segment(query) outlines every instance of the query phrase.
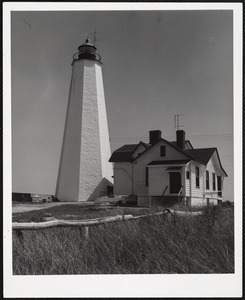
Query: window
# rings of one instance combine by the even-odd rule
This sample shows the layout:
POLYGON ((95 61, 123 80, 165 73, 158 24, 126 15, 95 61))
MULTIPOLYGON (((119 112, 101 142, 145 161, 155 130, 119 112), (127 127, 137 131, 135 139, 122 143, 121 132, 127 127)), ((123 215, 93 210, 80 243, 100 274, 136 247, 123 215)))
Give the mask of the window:
POLYGON ((222 177, 221 176, 217 176, 217 184, 218 196, 222 197, 222 177))
POLYGON ((189 181, 190 177, 190 172, 188 171, 186 171, 186 179, 188 179, 189 181))
POLYGON ((209 171, 206 171, 206 189, 209 190, 209 171))
POLYGON ((216 188, 216 184, 215 173, 211 174, 213 175, 213 189, 215 192, 216 188))
POLYGON ((199 167, 195 167, 196 175, 196 187, 199 188, 200 186, 200 174, 199 167))
POLYGON ((166 146, 161 146, 160 149, 160 155, 161 157, 165 157, 166 155, 166 146))
POLYGON ((146 174, 145 179, 145 185, 148 186, 149 184, 149 178, 148 171, 148 167, 146 167, 146 171, 145 176, 146 174))

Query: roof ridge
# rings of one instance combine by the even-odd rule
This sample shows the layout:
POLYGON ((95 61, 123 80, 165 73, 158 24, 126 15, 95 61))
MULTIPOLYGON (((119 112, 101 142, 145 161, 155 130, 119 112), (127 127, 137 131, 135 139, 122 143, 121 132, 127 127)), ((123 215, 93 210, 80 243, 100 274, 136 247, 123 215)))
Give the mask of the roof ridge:
POLYGON ((218 148, 216 147, 209 147, 207 148, 200 148, 186 149, 189 150, 203 150, 212 149, 216 150, 218 148))

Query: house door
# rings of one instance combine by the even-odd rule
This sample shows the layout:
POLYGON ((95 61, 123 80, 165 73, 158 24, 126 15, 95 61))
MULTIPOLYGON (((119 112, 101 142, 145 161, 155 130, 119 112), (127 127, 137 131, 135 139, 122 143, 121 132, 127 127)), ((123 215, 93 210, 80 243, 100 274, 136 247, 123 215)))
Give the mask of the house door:
POLYGON ((113 186, 111 186, 107 185, 107 194, 108 196, 112 196, 113 194, 113 186))
POLYGON ((171 172, 169 173, 170 179, 170 193, 174 194, 178 194, 181 188, 181 173, 179 172, 171 172))
POLYGON ((222 178, 219 176, 217 176, 217 184, 218 192, 218 196, 221 196, 222 198, 222 178))

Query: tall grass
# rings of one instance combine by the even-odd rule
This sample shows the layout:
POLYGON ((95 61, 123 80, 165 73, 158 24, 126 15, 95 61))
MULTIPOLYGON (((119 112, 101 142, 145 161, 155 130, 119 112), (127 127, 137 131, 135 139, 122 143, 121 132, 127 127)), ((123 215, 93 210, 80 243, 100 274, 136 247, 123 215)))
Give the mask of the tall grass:
POLYGON ((25 231, 22 240, 13 232, 13 274, 119 274, 194 273, 234 273, 234 241, 233 218, 233 209, 222 209, 218 207, 213 207, 205 210, 203 216, 187 217, 178 217, 174 215, 170 219, 165 216, 157 216, 135 220, 104 224, 97 227, 90 227, 90 235, 89 240, 85 241, 83 233, 77 228, 58 228, 35 231, 25 231))

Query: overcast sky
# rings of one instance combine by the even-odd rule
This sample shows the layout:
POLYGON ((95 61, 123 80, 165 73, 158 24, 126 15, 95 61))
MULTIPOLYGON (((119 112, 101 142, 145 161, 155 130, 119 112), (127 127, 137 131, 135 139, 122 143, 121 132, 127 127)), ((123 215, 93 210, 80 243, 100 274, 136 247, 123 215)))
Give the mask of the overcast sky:
POLYGON ((140 140, 148 142, 148 130, 161 129, 165 139, 173 140, 175 135, 174 114, 183 114, 180 120, 186 133, 186 138, 190 140, 195 148, 214 147, 218 148, 222 164, 229 176, 225 181, 224 199, 233 200, 233 60, 232 11, 213 10, 215 11, 152 11, 88 12, 77 11, 63 12, 12 12, 11 25, 12 59, 12 144, 13 192, 49 193, 54 195, 60 156, 72 67, 72 55, 77 52, 77 47, 83 43, 87 34, 92 33, 96 27, 98 40, 96 45, 102 57, 104 85, 110 138, 112 151, 126 143, 136 143, 140 140))

